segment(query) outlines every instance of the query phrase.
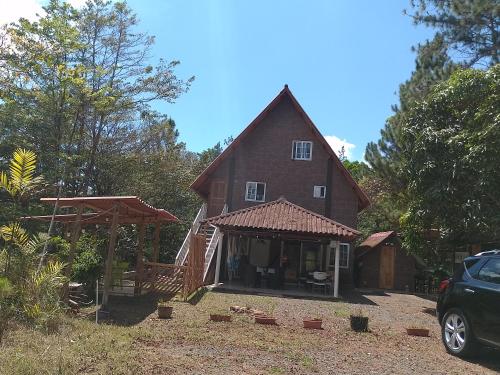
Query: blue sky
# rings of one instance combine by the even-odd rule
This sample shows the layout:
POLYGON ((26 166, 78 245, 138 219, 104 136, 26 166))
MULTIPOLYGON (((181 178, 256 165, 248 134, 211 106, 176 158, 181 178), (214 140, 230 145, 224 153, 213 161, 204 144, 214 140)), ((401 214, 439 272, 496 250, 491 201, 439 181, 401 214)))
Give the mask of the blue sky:
MULTIPOLYGON (((286 83, 320 130, 337 151, 342 140, 347 144, 350 158, 362 160, 366 144, 370 141, 376 141, 387 117, 391 114, 391 104, 397 103, 396 92, 399 84, 408 78, 414 67, 414 55, 410 47, 433 36, 433 31, 423 27, 415 27, 408 16, 403 15, 402 10, 409 7, 408 1, 273 0, 129 0, 129 4, 137 13, 141 21, 140 29, 156 36, 156 43, 152 51, 153 62, 161 57, 168 60, 177 59, 182 62, 177 71, 179 78, 196 77, 190 90, 173 104, 156 103, 157 109, 171 116, 176 122, 182 140, 190 150, 200 151, 230 136, 237 136, 279 92, 286 83)), ((39 3, 39 0, 16 0, 9 3, 19 10, 19 2, 39 3)), ((78 6, 83 0, 73 0, 78 6)))

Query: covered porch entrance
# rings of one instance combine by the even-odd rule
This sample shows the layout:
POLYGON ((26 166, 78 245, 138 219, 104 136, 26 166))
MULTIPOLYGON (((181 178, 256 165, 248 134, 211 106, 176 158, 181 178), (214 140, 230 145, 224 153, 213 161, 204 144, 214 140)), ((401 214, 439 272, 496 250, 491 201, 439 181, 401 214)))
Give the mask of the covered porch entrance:
POLYGON ((302 294, 313 293, 338 297, 341 267, 348 273, 350 269, 349 256, 349 243, 359 234, 355 230, 289 202, 282 198, 276 201, 232 212, 208 219, 208 223, 219 228, 225 240, 219 242, 214 272, 214 282, 216 286, 224 288, 243 288, 301 292, 302 294))

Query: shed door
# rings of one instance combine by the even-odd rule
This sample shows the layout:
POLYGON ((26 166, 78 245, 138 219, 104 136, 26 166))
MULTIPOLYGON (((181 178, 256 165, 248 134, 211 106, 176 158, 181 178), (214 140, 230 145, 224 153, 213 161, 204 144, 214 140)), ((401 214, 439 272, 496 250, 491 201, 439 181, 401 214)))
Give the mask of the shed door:
POLYGON ((224 207, 225 202, 226 198, 226 184, 224 180, 212 180, 211 184, 209 196, 208 209, 207 216, 210 217, 220 215, 224 207))
POLYGON ((380 252, 380 257, 379 288, 386 289, 394 289, 394 269, 395 251, 395 247, 391 246, 382 246, 380 252))

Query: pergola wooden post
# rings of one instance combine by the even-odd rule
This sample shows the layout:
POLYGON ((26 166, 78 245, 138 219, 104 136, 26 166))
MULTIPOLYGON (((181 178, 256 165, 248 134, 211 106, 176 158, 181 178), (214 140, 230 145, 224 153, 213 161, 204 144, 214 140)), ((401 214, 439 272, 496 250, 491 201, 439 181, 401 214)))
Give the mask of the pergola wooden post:
POLYGON ((144 247, 145 231, 146 227, 144 223, 139 224, 138 241, 137 250, 136 267, 135 284, 134 295, 141 295, 142 291, 142 281, 144 269, 143 256, 144 247))
POLYGON ((67 280, 64 286, 64 301, 67 303, 69 300, 69 280, 71 276, 72 268, 75 256, 76 250, 76 246, 80 236, 81 230, 81 219, 83 211, 83 205, 81 204, 77 206, 77 210, 75 220, 71 228, 70 241, 70 245, 68 259, 67 264, 64 270, 64 274, 67 280))
POLYGON ((111 288, 112 278, 112 267, 114 250, 116 242, 119 213, 119 204, 115 203, 113 207, 113 211, 112 222, 110 230, 110 237, 106 262, 104 280, 104 286, 101 309, 106 310, 108 306, 109 294, 111 288))
MULTIPOLYGON (((155 225, 154 233, 153 246, 153 251, 152 255, 153 259, 153 263, 158 263, 159 261, 159 252, 160 236, 160 232, 161 226, 159 222, 156 222, 155 225)), ((155 282, 157 277, 158 271, 158 267, 154 265, 153 269, 152 280, 152 289, 154 290, 155 286, 155 282)))

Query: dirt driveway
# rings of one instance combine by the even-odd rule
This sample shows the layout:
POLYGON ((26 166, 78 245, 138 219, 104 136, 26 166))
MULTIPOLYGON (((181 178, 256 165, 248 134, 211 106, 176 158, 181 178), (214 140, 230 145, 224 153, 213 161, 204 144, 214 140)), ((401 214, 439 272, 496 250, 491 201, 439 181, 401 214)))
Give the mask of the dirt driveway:
POLYGON ((166 323, 158 320, 152 316, 143 323, 150 327, 164 326, 167 333, 138 343, 147 347, 148 354, 144 360, 144 368, 150 367, 151 373, 162 373, 166 368, 154 359, 161 357, 163 363, 170 363, 169 372, 206 374, 237 373, 261 374, 266 373, 377 374, 491 374, 500 372, 500 353, 488 349, 475 361, 465 361, 448 355, 441 344, 439 327, 434 316, 429 313, 435 306, 435 302, 415 296, 401 294, 353 295, 351 300, 357 303, 316 301, 274 297, 216 293, 209 293, 195 306, 180 304, 174 319, 166 323), (273 314, 278 318, 279 326, 273 327, 256 325, 247 316, 235 316, 232 323, 217 323, 207 322, 207 314, 217 309, 226 309, 233 304, 251 306, 273 314), (353 333, 349 327, 349 313, 360 309, 370 318, 370 333, 353 333), (304 330, 301 326, 303 316, 324 318, 324 330, 317 331, 304 330), (406 335, 405 328, 410 326, 430 328, 431 334, 429 338, 411 337, 406 335))

